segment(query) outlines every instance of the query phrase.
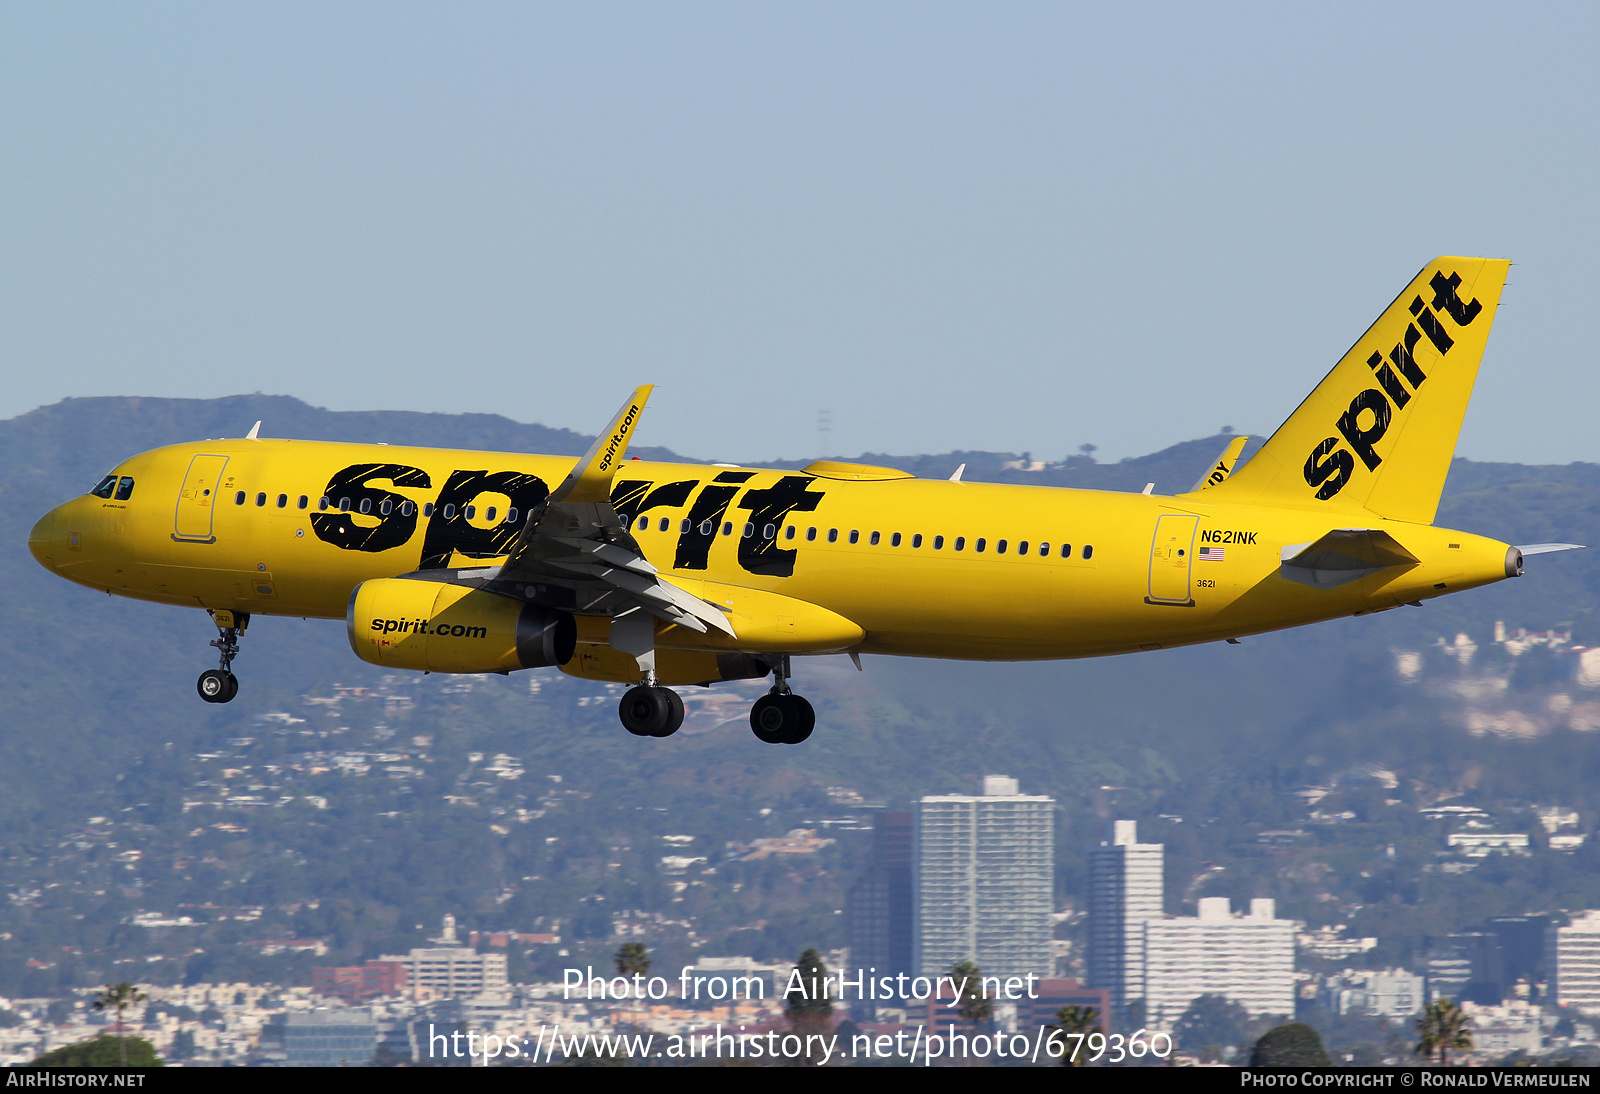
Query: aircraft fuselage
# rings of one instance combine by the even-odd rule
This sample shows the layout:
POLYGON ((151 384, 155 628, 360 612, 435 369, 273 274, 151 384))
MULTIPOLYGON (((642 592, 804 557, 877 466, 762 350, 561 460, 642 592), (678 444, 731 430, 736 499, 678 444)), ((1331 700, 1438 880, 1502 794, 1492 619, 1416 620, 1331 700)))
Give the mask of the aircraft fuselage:
MULTIPOLYGON (((1517 572, 1506 544, 1472 534, 1383 518, 1359 506, 1228 504, 1200 493, 1172 496, 917 479, 883 469, 838 465, 805 472, 629 460, 616 473, 610 496, 644 555, 667 579, 692 590, 729 586, 775 593, 837 613, 864 633, 851 652, 985 660, 1073 658, 1200 643, 1384 609, 1498 581, 1517 572), (1286 549, 1352 526, 1385 531, 1419 561, 1324 589, 1287 580, 1279 570, 1286 549)), ((29 547, 47 569, 89 588, 161 603, 263 615, 344 618, 354 588, 366 580, 432 570, 491 568, 503 561, 528 513, 574 468, 574 458, 307 441, 238 439, 175 445, 132 457, 112 474, 134 481, 127 497, 86 495, 57 507, 34 528, 29 547)), ((783 652, 770 627, 752 644, 669 626, 657 640, 664 648, 783 652)), ((822 652, 797 633, 794 652, 822 652)), ((567 606, 584 623, 583 604, 567 606)))

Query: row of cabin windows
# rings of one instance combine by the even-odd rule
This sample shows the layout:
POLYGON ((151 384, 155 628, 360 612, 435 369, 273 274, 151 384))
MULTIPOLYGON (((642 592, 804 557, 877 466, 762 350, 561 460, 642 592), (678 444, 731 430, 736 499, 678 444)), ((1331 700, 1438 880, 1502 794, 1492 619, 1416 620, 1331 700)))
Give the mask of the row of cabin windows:
MULTIPOLYGON (((1035 552, 1040 557, 1051 557, 1052 545, 1046 541, 1033 544, 1026 540, 1019 540, 1014 545, 1015 553, 1023 557, 1035 552)), ((976 537, 971 544, 975 553, 985 553, 990 545, 986 537, 976 537)), ((715 522, 706 519, 699 526, 699 534, 706 536, 713 535, 717 531, 715 522)), ((999 539, 993 542, 995 553, 1004 555, 1013 547, 1007 539, 999 539)), ((966 551, 968 544, 967 536, 956 536, 950 544, 956 552, 966 551)), ((769 522, 762 529, 762 539, 773 540, 777 538, 777 526, 769 522)), ((1055 549, 1062 559, 1072 558, 1072 544, 1061 544, 1055 549)), ((932 550, 943 550, 946 545, 946 536, 934 535, 931 544, 932 550)), ((741 534, 745 539, 754 537, 756 529, 754 523, 744 523, 741 534)), ((924 543, 924 536, 918 532, 910 537, 911 548, 920 549, 924 543)), ((900 532, 893 532, 889 538, 889 546, 900 547, 904 538, 900 532)), ((839 540, 839 528, 829 528, 826 534, 826 542, 835 543, 839 540)), ((651 520, 647 517, 639 517, 637 524, 638 531, 649 531, 651 520)), ((797 537, 797 526, 790 525, 785 528, 784 538, 791 541, 797 537)), ((868 538, 869 545, 881 545, 882 533, 871 531, 868 538)), ((818 527, 808 527, 805 537, 808 542, 816 541, 819 531, 818 527)), ((851 529, 848 534, 849 544, 859 544, 861 531, 851 529)), ((721 527, 721 535, 733 535, 734 523, 724 521, 721 527)), ((1084 545, 1081 552, 1082 559, 1093 559, 1093 545, 1084 545)), ((679 532, 687 534, 693 526, 688 519, 680 521, 679 532)), ((669 518, 659 518, 658 530, 665 533, 670 527, 669 518)))
MULTIPOLYGON (((348 497, 339 499, 337 506, 327 496, 318 499, 318 511, 337 510, 370 515, 374 508, 371 499, 362 499, 355 505, 348 497)), ((1047 541, 1032 545, 1025 539, 1015 543, 1015 553, 1022 557, 1036 552, 1039 557, 1050 557, 1053 548, 1047 541)), ((109 476, 94 492, 97 496, 108 497, 117 485, 117 476, 109 476)), ((379 515, 387 517, 395 510, 393 499, 385 499, 376 506, 379 515)), ((132 494, 133 479, 123 478, 123 489, 116 490, 117 499, 123 500, 132 494)), ((717 531, 715 522, 705 519, 699 526, 700 535, 711 536, 717 531)), ((971 542, 974 553, 986 553, 989 540, 978 536, 971 542)), ((955 536, 950 545, 955 552, 967 550, 967 536, 955 536)), ((415 504, 409 500, 399 502, 400 515, 410 517, 415 511, 415 504)), ((1012 547, 1007 539, 997 539, 994 544, 995 554, 1006 554, 1012 547)), ((495 523, 500 515, 497 506, 487 506, 484 513, 486 521, 495 523)), ((504 514, 505 523, 516 524, 519 514, 516 507, 508 507, 504 514)), ((777 526, 768 522, 762 529, 763 539, 777 538, 777 526)), ((458 507, 448 503, 441 508, 445 520, 455 519, 458 507)), ((1056 550, 1062 559, 1072 558, 1072 544, 1060 544, 1056 550)), ((257 492, 254 501, 257 507, 266 508, 270 500, 266 492, 257 492)), ((934 535, 931 544, 932 550, 943 550, 946 544, 946 536, 934 535)), ((461 512, 467 520, 477 519, 477 506, 467 504, 461 512)), ((309 495, 298 495, 295 508, 303 511, 309 507, 309 495)), ((283 509, 289 506, 289 495, 280 493, 276 498, 276 508, 283 509)), ((745 523, 741 531, 744 539, 755 536, 755 524, 745 523)), ((235 504, 241 507, 247 503, 248 491, 236 491, 235 504)), ((911 548, 921 549, 925 537, 918 533, 911 536, 911 548)), ((890 534, 890 547, 900 547, 904 539, 900 532, 890 534)), ((650 530, 650 517, 639 517, 637 527, 640 532, 650 530)), ((734 530, 734 522, 722 522, 721 535, 730 537, 734 530)), ((840 530, 829 528, 826 535, 827 543, 837 543, 840 530)), ((882 534, 873 530, 869 535, 869 545, 880 546, 882 534)), ((433 517, 435 506, 430 502, 422 505, 422 517, 433 517)), ((819 529, 813 526, 807 529, 805 539, 810 542, 817 540, 819 529)), ((680 533, 688 534, 694 526, 687 518, 680 521, 680 533)), ((1084 545, 1080 556, 1086 560, 1093 558, 1093 545, 1084 545)), ((852 529, 848 534, 849 544, 860 543, 860 531, 852 529)), ((797 526, 785 527, 785 538, 792 541, 797 535, 797 526)), ((658 531, 667 532, 670 527, 669 518, 661 517, 658 531)))
POLYGON ((89 494, 108 500, 126 501, 130 499, 134 488, 134 478, 127 476, 120 477, 114 474, 109 474, 104 477, 89 494))
MULTIPOLYGON (((362 499, 354 505, 349 497, 340 498, 336 504, 327 496, 318 499, 318 511, 335 509, 340 512, 357 512, 364 515, 372 514, 375 509, 371 499, 362 499)), ((376 514, 387 517, 397 508, 393 499, 385 499, 376 506, 376 514)), ((409 500, 402 500, 397 507, 401 515, 409 518, 416 512, 416 505, 409 500)), ((485 519, 495 523, 501 514, 497 506, 487 506, 484 513, 485 519)), ((269 494, 259 491, 254 497, 254 506, 264 508, 269 505, 269 494)), ((446 520, 454 519, 458 511, 454 503, 442 506, 442 514, 446 520)), ((505 523, 516 523, 519 515, 515 506, 505 509, 505 523)), ((467 520, 476 519, 478 509, 473 505, 467 505, 461 511, 467 520)), ((235 505, 245 506, 250 497, 247 491, 236 491, 235 505)), ((279 493, 275 501, 276 508, 285 509, 289 504, 289 495, 279 493)), ((306 495, 299 495, 296 501, 296 508, 303 511, 309 507, 310 498, 306 495)), ((429 518, 435 513, 435 505, 430 502, 422 505, 422 517, 429 518)))

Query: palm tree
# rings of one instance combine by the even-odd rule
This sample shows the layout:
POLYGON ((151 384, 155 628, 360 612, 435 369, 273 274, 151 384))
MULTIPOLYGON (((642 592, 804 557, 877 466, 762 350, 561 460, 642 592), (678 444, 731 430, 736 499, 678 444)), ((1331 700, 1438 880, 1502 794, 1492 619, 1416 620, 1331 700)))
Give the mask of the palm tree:
POLYGON ((982 988, 982 971, 973 960, 965 960, 951 966, 948 974, 952 983, 962 989, 957 1012, 964 1018, 979 1027, 993 1016, 993 1003, 985 997, 982 988))
MULTIPOLYGON (((619 975, 631 980, 635 975, 642 976, 646 975, 652 963, 646 946, 639 942, 626 942, 620 947, 615 956, 615 967, 619 975)), ((639 994, 642 999, 643 993, 642 989, 639 994)))
POLYGON ((1415 1053, 1428 1058, 1437 1052, 1441 1066, 1448 1065, 1448 1054, 1451 1049, 1469 1050, 1474 1046, 1470 1030, 1471 1019, 1455 1002, 1447 998, 1439 998, 1426 1007, 1416 1022, 1419 1038, 1415 1053))
POLYGON ((820 953, 813 948, 808 948, 800 956, 790 977, 791 986, 785 993, 785 1012, 795 1031, 801 1034, 822 1032, 826 1030, 834 1009, 831 1001, 832 987, 828 982, 829 972, 820 953))
POLYGON ((126 1009, 146 1000, 147 995, 128 982, 121 982, 114 985, 107 985, 93 1003, 96 1010, 114 1009, 116 1013, 116 1028, 121 1066, 127 1067, 126 1045, 123 1036, 123 1016, 126 1009))
POLYGON ((646 946, 639 942, 629 942, 623 944, 615 955, 615 966, 618 974, 631 979, 635 975, 646 975, 652 964, 646 946))
MULTIPOLYGON (((1069 1005, 1056 1012, 1056 1023, 1051 1027, 1068 1037, 1079 1033, 1086 1038, 1088 1034, 1101 1028, 1100 1016, 1097 1008, 1087 1006, 1069 1005)), ((1074 1052, 1070 1044, 1063 1054, 1062 1064, 1066 1066, 1081 1067, 1086 1065, 1088 1053, 1082 1050, 1082 1039, 1077 1042, 1078 1051, 1074 1052)))

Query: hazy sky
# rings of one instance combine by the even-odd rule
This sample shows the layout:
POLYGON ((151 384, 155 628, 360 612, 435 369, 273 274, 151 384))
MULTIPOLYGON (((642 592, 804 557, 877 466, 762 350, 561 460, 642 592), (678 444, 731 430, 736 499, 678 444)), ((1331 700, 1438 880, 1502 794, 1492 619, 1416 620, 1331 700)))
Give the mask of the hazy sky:
POLYGON ((1056 459, 1088 441, 1113 460, 1230 426, 1270 432, 1426 261, 1439 254, 1510 256, 1516 264, 1458 451, 1473 458, 1549 462, 1598 460, 1595 283, 1600 5, 1555 5, 508 4, 10 4, 0 12, 0 417, 69 396, 287 393, 328 408, 481 411, 595 432, 636 382, 660 384, 638 438, 696 456, 741 460, 818 455, 818 411, 832 411, 831 453, 1003 449, 1056 459))

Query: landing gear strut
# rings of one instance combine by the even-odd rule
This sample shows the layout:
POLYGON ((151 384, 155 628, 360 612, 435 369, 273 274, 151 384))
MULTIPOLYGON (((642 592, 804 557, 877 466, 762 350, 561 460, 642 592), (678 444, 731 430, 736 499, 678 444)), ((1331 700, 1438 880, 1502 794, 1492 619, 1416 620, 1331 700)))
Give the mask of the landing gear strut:
POLYGON ((676 732, 684 720, 685 708, 681 697, 671 689, 659 685, 655 668, 655 619, 644 610, 635 608, 612 619, 610 644, 612 648, 635 657, 643 676, 641 683, 626 692, 619 705, 619 716, 624 728, 636 736, 665 738, 676 732))
POLYGON ((248 626, 249 617, 247 613, 237 613, 225 610, 216 610, 211 612, 220 636, 209 644, 220 653, 220 668, 202 672, 197 681, 197 690, 201 698, 208 703, 228 703, 237 695, 239 683, 231 670, 232 661, 239 651, 238 637, 248 626))
POLYGON ((751 729, 758 739, 769 744, 800 744, 810 736, 815 724, 815 714, 812 705, 802 697, 791 692, 787 682, 790 672, 789 655, 780 655, 773 660, 774 684, 772 690, 753 705, 750 716, 751 729))

